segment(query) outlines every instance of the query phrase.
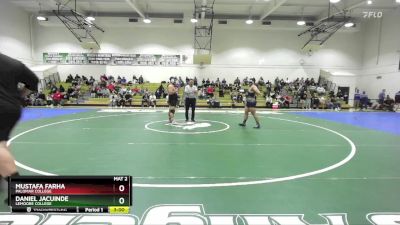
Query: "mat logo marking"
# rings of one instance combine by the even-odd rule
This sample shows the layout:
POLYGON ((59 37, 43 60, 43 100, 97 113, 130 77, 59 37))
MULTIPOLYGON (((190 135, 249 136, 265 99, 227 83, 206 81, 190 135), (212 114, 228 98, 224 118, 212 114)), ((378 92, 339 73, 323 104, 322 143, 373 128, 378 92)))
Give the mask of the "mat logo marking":
POLYGON ((200 128, 212 127, 210 123, 203 122, 201 123, 182 123, 168 124, 166 125, 172 126, 178 128, 182 128, 184 130, 192 130, 200 128))

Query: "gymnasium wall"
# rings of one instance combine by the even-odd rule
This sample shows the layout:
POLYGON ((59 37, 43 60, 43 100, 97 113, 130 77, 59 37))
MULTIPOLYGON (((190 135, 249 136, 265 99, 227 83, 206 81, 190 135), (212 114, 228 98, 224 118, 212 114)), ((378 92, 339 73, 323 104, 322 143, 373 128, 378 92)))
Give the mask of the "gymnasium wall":
MULTIPOLYGON (((134 74, 143 74, 145 79, 154 82, 167 79, 171 76, 194 76, 214 79, 218 77, 232 81, 238 76, 242 78, 246 76, 264 77, 264 79, 273 79, 277 76, 293 78, 306 76, 317 78, 321 68, 333 71, 351 71, 357 74, 362 66, 362 42, 358 41, 363 38, 361 32, 339 32, 325 44, 324 48, 312 54, 308 54, 300 50, 306 41, 305 37, 296 37, 301 29, 282 30, 272 29, 268 30, 262 29, 232 29, 216 26, 213 41, 213 64, 202 67, 192 64, 193 47, 193 30, 192 26, 178 27, 152 27, 151 23, 148 27, 119 27, 115 28, 105 27, 106 33, 97 35, 102 47, 99 52, 110 53, 175 54, 187 55, 189 58, 186 63, 178 67, 108 66, 59 66, 60 74, 64 77, 71 73, 99 76, 104 73, 115 75, 126 75, 129 79, 134 74)), ((35 25, 35 58, 40 60, 43 52, 87 52, 80 47, 79 43, 65 27, 51 26, 35 25)))
POLYGON ((30 27, 30 17, 27 12, 20 9, 11 3, 7 1, 0 1, 0 51, 1 53, 17 59, 21 61, 29 66, 34 64, 31 54, 30 27))
POLYGON ((387 89, 387 93, 393 97, 396 92, 400 91, 400 73, 399 69, 400 57, 400 28, 399 24, 400 20, 400 8, 383 14, 382 19, 370 19, 366 22, 365 31, 364 51, 363 58, 363 71, 357 78, 357 84, 360 89, 366 91, 370 98, 377 98, 378 94, 383 88, 387 89), (379 75, 382 79, 376 79, 379 75))

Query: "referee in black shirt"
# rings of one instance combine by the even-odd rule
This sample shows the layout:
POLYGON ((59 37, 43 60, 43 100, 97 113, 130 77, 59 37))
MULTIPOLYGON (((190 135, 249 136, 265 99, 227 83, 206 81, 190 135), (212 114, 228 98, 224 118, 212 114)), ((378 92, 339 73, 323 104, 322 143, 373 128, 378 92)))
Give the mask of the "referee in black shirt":
POLYGON ((28 95, 32 91, 37 91, 38 85, 38 79, 34 73, 28 69, 25 65, 18 61, 4 55, 0 53, 0 174, 2 178, 6 179, 11 176, 19 176, 13 157, 7 144, 10 134, 20 117, 22 112, 21 105, 21 98, 28 95))
POLYGON ((189 118, 189 109, 190 107, 192 112, 191 117, 191 122, 195 122, 195 111, 197 94, 198 90, 196 86, 194 85, 194 81, 192 78, 186 86, 184 91, 185 97, 185 112, 186 122, 188 122, 189 118))

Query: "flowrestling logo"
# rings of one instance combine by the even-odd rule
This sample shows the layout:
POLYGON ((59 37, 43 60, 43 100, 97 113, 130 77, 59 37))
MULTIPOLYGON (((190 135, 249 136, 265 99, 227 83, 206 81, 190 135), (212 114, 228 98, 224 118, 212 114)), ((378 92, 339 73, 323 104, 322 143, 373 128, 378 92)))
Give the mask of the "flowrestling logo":
MULTIPOLYGON (((225 214, 206 214, 202 205, 159 205, 150 208, 146 211, 141 219, 133 215, 103 215, 81 214, 18 214, 4 213, 0 214, 0 224, 15 225, 72 225, 95 224, 122 225, 134 225, 138 224, 143 225, 237 225, 239 224, 254 225, 311 225, 304 218, 303 214, 274 215, 270 214, 256 214, 258 215, 244 214, 233 215, 225 214)), ((396 225, 400 219, 400 213, 371 213, 365 216, 371 225, 396 225)), ((346 213, 323 213, 318 215, 326 222, 322 225, 349 225, 346 213)))
POLYGON ((184 130, 192 130, 200 128, 212 127, 210 123, 171 123, 166 125, 171 126, 178 128, 182 128, 184 130))

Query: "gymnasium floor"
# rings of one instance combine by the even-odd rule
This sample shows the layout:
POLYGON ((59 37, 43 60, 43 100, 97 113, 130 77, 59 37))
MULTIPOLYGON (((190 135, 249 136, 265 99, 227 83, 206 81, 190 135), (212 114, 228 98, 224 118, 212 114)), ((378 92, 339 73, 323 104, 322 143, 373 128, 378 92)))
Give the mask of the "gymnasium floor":
MULTIPOLYGON (((242 119, 242 111, 198 111, 196 124, 186 125, 181 119, 176 126, 166 125, 166 109, 149 110, 101 109, 26 109, 21 123, 14 132, 11 147, 21 169, 21 175, 43 174, 72 175, 132 175, 134 179, 134 192, 133 213, 140 218, 147 208, 161 204, 203 204, 206 213, 213 214, 304 214, 304 219, 313 224, 327 223, 319 214, 326 213, 347 213, 349 224, 369 224, 365 215, 375 212, 400 212, 400 126, 400 113, 306 112, 261 112, 262 130, 253 129, 254 121, 250 117, 247 128, 242 128, 237 125, 242 119)), ((177 118, 184 119, 183 113, 178 111, 177 118)), ((3 204, 2 211, 8 210, 3 204)))

